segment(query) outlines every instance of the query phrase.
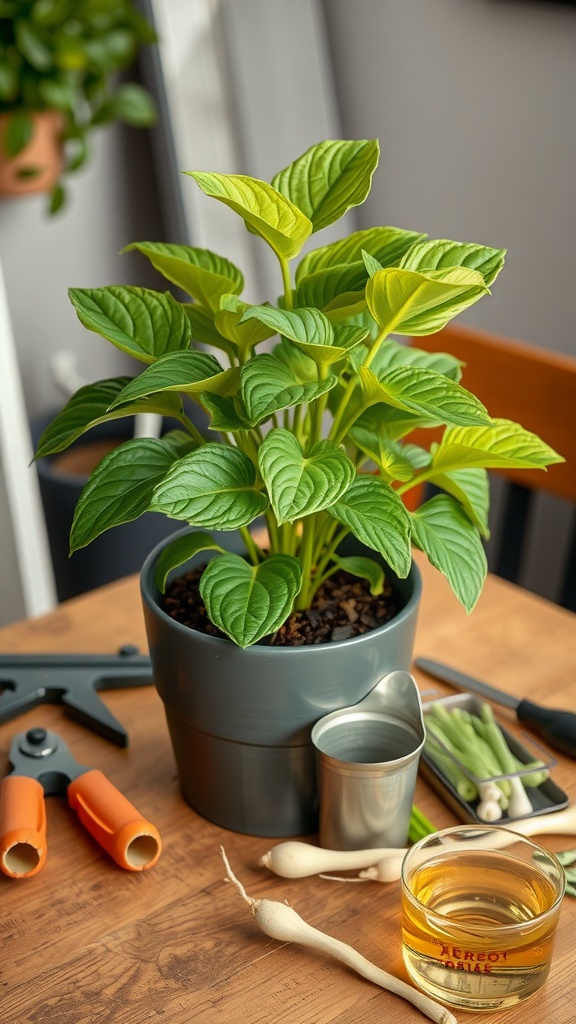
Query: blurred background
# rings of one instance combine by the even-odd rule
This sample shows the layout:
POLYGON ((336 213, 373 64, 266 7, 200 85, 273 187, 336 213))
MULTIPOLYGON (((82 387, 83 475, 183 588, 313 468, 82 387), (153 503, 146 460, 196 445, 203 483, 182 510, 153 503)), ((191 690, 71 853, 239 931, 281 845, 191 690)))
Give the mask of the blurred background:
MULTIPOLYGON (((0 318, 4 373, 0 383, 1 404, 31 425, 63 404, 65 397, 54 368, 62 351, 74 373, 91 381, 130 370, 120 353, 82 328, 67 297, 67 288, 126 283, 162 288, 161 280, 138 253, 119 254, 124 245, 138 241, 170 241, 205 246, 249 267, 249 287, 255 299, 268 292, 270 271, 262 250, 221 204, 204 201, 182 170, 198 169, 246 173, 266 180, 322 138, 379 138, 382 152, 371 195, 344 225, 345 230, 387 224, 508 249, 507 264, 491 295, 460 316, 463 322, 576 356, 574 317, 576 210, 576 7, 571 3, 511 0, 238 0, 146 0, 137 6, 156 28, 158 43, 144 46, 130 75, 151 89, 160 112, 154 128, 141 130, 115 122, 97 130, 89 163, 70 180, 67 204, 51 217, 42 194, 0 199, 0 260, 6 295, 0 318), (15 353, 18 381, 9 366, 8 347, 15 353)), ((22 488, 31 530, 39 529, 22 467, 13 469, 14 434, 3 419, 0 457, 0 623, 40 612, 57 597, 47 568, 30 581, 22 567, 21 521, 11 495, 22 488)), ((535 557, 545 580, 533 586, 546 595, 546 551, 535 557)))

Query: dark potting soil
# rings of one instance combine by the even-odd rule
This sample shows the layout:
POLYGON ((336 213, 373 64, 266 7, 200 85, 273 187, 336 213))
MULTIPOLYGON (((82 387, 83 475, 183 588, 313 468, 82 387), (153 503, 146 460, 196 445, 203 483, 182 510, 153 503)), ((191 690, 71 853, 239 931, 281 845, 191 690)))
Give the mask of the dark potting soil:
MULTIPOLYGON (((291 646, 312 645, 347 639, 369 631, 387 622, 399 612, 401 605, 390 584, 386 584, 383 593, 375 597, 371 595, 368 582, 339 570, 323 584, 315 596, 312 607, 308 610, 295 612, 274 635, 262 642, 274 645, 291 646)), ((204 567, 198 568, 173 580, 169 586, 164 601, 164 609, 172 618, 189 627, 216 637, 224 637, 223 633, 209 621, 199 590, 199 580, 204 567)))

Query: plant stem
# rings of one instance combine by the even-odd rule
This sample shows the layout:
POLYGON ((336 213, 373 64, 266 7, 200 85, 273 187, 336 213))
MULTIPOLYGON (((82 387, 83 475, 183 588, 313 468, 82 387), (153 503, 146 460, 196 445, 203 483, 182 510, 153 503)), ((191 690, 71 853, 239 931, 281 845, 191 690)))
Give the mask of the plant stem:
POLYGON ((289 266, 289 261, 279 256, 279 259, 283 282, 284 298, 284 305, 286 310, 293 310, 293 300, 289 266))
POLYGON ((240 527, 240 533, 245 542, 248 554, 253 565, 258 565, 263 558, 263 553, 259 546, 256 543, 252 535, 247 527, 240 527))
MULTIPOLYGON (((337 413, 335 416, 329 436, 333 440, 337 443, 344 437, 351 424, 359 413, 346 425, 346 429, 342 430, 341 425, 344 414, 347 407, 358 382, 357 377, 352 376, 347 385, 337 413)), ((384 328, 376 338, 372 344, 363 364, 364 366, 369 367, 382 343, 386 340, 388 329, 384 328)))

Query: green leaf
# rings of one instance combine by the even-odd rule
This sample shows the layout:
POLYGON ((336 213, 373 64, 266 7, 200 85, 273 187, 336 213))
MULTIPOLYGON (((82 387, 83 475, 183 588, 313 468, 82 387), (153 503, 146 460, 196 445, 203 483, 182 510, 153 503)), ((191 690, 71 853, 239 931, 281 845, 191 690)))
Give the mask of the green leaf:
POLYGON ((16 111, 9 115, 5 131, 3 145, 7 157, 11 158, 15 157, 24 150, 31 140, 34 132, 34 126, 31 116, 25 111, 16 111))
POLYGON ((248 225, 268 243, 281 259, 290 259, 298 254, 312 230, 312 223, 300 210, 271 186, 264 182, 244 175, 218 174, 203 172, 184 172, 191 175, 205 194, 222 202, 244 218, 248 225))
POLYGON ((164 479, 155 490, 150 509, 197 526, 217 530, 233 530, 247 525, 264 512, 268 505, 268 498, 255 487, 255 469, 249 458, 239 449, 216 443, 207 443, 174 464, 164 479))
POLYGON ((49 71, 53 66, 53 57, 51 49, 45 43, 42 38, 25 18, 16 18, 13 25, 15 39, 18 49, 35 70, 42 73, 49 71))
POLYGON ((402 501, 389 485, 383 483, 374 476, 361 476, 357 477, 341 499, 329 508, 328 513, 351 530, 354 535, 367 546, 379 552, 400 578, 406 578, 411 568, 410 525, 407 511, 402 501))
POLYGON ((364 284, 368 276, 361 253, 366 250, 384 267, 394 266, 399 264, 403 257, 416 242, 423 240, 426 236, 419 233, 393 227, 374 227, 354 232, 344 238, 307 253, 298 264, 295 276, 297 286, 305 277, 332 268, 358 264, 358 271, 364 275, 364 284))
POLYGON ((192 339, 202 344, 215 347, 225 352, 232 360, 235 356, 235 347, 225 338, 220 334, 215 325, 215 314, 198 304, 188 303, 182 303, 182 308, 190 323, 192 339))
POLYGON ((339 219, 350 208, 363 203, 370 191, 372 176, 379 160, 379 146, 377 140, 347 141, 335 141, 327 140, 311 147, 303 155, 274 177, 271 184, 306 215, 312 223, 315 232, 339 219))
POLYGON ((17 98, 19 88, 19 79, 16 68, 3 60, 0 60, 0 101, 3 103, 9 103, 17 98))
POLYGON ((37 446, 35 458, 45 457, 63 450, 89 429, 99 424, 144 412, 156 413, 164 416, 177 418, 183 414, 182 405, 178 396, 170 394, 159 396, 153 400, 145 399, 109 412, 109 407, 130 381, 130 377, 118 377, 86 385, 78 390, 43 432, 37 446))
POLYGON ((362 252, 362 256, 365 267, 369 277, 372 277, 379 270, 383 269, 382 264, 374 257, 364 250, 362 252))
POLYGON ((163 356, 130 382, 117 397, 110 408, 157 393, 170 391, 181 392, 191 395, 198 395, 205 391, 221 394, 228 394, 237 389, 239 371, 235 369, 224 370, 216 358, 209 353, 198 351, 175 352, 163 356))
POLYGON ((316 307, 324 311, 343 306, 357 305, 365 303, 364 290, 368 275, 363 263, 357 262, 324 269, 303 278, 296 288, 295 303, 298 307, 316 307))
POLYGON ((232 343, 239 356, 240 362, 243 363, 256 345, 274 335, 274 329, 256 319, 245 320, 244 316, 245 310, 252 308, 234 295, 227 295, 222 298, 220 311, 216 315, 215 324, 220 333, 232 343))
POLYGON ((154 574, 154 581, 156 586, 161 593, 165 592, 168 577, 171 571, 181 566, 197 554, 204 551, 212 550, 224 553, 224 549, 208 533, 199 530, 190 532, 176 538, 164 547, 157 558, 154 574))
POLYGON ((384 402, 417 415, 434 416, 440 422, 453 424, 478 426, 488 424, 492 422, 485 408, 477 398, 458 384, 443 375, 432 370, 407 366, 399 366, 383 375, 379 380, 369 368, 361 366, 359 372, 365 404, 374 404, 384 402))
POLYGON ((241 372, 241 395, 250 426, 257 426, 278 411, 304 403, 310 403, 335 386, 338 380, 334 375, 322 381, 303 383, 297 379, 292 369, 273 355, 265 353, 254 357, 243 366, 241 372))
POLYGON ((121 83, 116 90, 112 99, 112 107, 114 115, 117 119, 135 127, 148 127, 154 124, 157 118, 157 108, 152 96, 145 88, 137 83, 121 83))
POLYGON ((126 442, 104 457, 92 473, 78 500, 71 529, 69 549, 73 552, 87 545, 111 527, 132 521, 148 510, 154 487, 162 480, 177 457, 171 445, 157 438, 136 438, 126 442))
POLYGON ((273 554, 257 567, 251 566, 238 555, 228 554, 210 560, 200 579, 200 592, 211 620, 239 646, 245 648, 278 629, 290 614, 295 599, 302 586, 302 569, 297 559, 287 554, 273 554))
POLYGON ((69 296, 84 327, 101 335, 121 350, 143 362, 151 363, 168 352, 183 351, 189 347, 191 330, 190 323, 181 306, 168 292, 162 293, 140 287, 124 286, 111 286, 95 289, 69 288, 69 296))
POLYGON ((490 534, 488 520, 490 492, 487 472, 483 469, 470 468, 468 469, 458 469, 448 473, 438 473, 429 477, 430 482, 450 494, 460 502, 468 516, 477 527, 482 535, 487 539, 490 534))
POLYGON ((465 429, 452 427, 446 430, 440 443, 433 455, 432 466, 434 470, 445 473, 453 470, 472 467, 495 468, 545 468, 547 465, 566 461, 563 457, 557 453, 536 435, 528 431, 519 424, 508 420, 495 418, 492 422, 492 426, 465 429))
POLYGON ((406 481, 410 480, 414 474, 414 468, 410 460, 404 455, 402 446, 399 445, 382 431, 372 430, 358 423, 348 432, 348 437, 374 462, 379 469, 381 474, 389 480, 406 481))
POLYGON ((250 426, 246 417, 241 401, 238 397, 226 397, 206 392, 201 394, 201 402, 211 416, 210 430, 235 433, 248 430, 250 426))
POLYGON ((344 494, 355 477, 355 466, 341 448, 328 440, 317 442, 306 457, 296 438, 287 429, 271 429, 259 448, 259 466, 278 523, 292 522, 297 519, 328 508, 344 494))
POLYGON ((374 434, 382 434, 391 440, 399 440, 417 428, 438 426, 438 419, 434 416, 417 415, 391 406, 380 403, 367 409, 355 422, 349 433, 351 437, 358 427, 364 429, 374 434))
POLYGON ((445 575, 456 596, 468 612, 472 611, 481 593, 487 572, 486 556, 478 531, 457 501, 448 495, 437 495, 411 514, 412 531, 414 543, 426 553, 430 562, 445 575))
POLYGON ((240 270, 230 261, 208 250, 182 245, 164 243, 143 242, 130 244, 122 252, 135 250, 146 256, 154 267, 167 279, 192 297, 205 308, 215 313, 219 310, 221 296, 228 294, 240 294, 244 286, 244 278, 240 270))
POLYGON ((428 352, 409 345, 397 342, 389 337, 379 348, 369 367, 379 378, 387 371, 399 366, 412 366, 435 371, 457 382, 462 378, 462 361, 448 353, 438 352, 428 352))
POLYGON ((271 329, 295 342, 313 343, 319 345, 332 345, 334 338, 334 334, 332 326, 326 317, 316 308, 287 311, 264 305, 265 306, 249 306, 244 313, 243 317, 244 321, 254 318, 265 324, 271 329))
POLYGON ((367 579, 370 585, 370 591, 373 596, 377 596, 383 592, 385 580, 385 576, 383 568, 379 563, 367 557, 359 556, 339 557, 335 555, 334 560, 339 568, 351 574, 364 579, 367 579))
POLYGON ((448 240, 430 240, 417 243, 406 253, 400 265, 404 269, 423 272, 454 267, 466 267, 477 271, 483 275, 486 286, 491 285, 504 265, 506 251, 470 243, 461 243, 448 240))
POLYGON ((405 335, 424 335, 437 332, 453 318, 488 292, 482 276, 478 271, 456 267, 420 273, 399 268, 384 268, 369 278, 366 287, 366 300, 370 313, 383 332, 405 335))
POLYGON ((320 367, 325 368, 347 357, 348 351, 366 337, 365 329, 340 324, 336 330, 322 312, 315 308, 286 311, 266 306, 248 307, 243 317, 244 322, 255 318, 294 343, 297 347, 301 349, 320 367), (337 334, 340 344, 335 344, 337 334))

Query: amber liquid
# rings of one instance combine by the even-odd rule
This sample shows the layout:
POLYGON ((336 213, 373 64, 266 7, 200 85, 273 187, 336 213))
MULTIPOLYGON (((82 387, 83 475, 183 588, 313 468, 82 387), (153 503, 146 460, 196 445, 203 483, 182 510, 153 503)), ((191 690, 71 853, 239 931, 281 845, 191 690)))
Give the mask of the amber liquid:
POLYGON ((533 863, 511 862, 503 852, 477 853, 461 851, 429 860, 411 874, 410 889, 417 903, 403 895, 403 955, 408 972, 417 985, 444 1003, 470 1010, 483 1011, 511 1006, 534 993, 544 982, 548 974, 560 904, 549 914, 558 896, 554 883, 533 863))

